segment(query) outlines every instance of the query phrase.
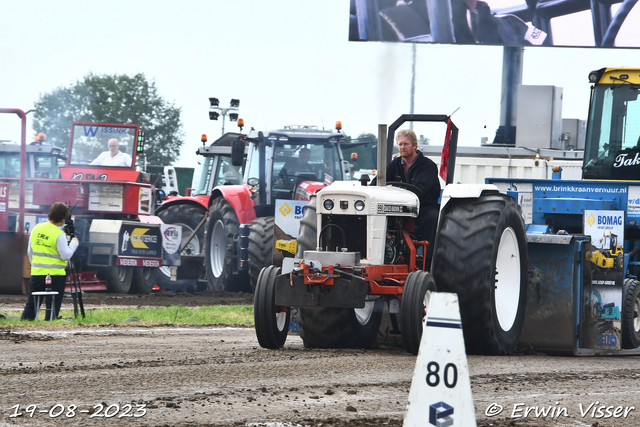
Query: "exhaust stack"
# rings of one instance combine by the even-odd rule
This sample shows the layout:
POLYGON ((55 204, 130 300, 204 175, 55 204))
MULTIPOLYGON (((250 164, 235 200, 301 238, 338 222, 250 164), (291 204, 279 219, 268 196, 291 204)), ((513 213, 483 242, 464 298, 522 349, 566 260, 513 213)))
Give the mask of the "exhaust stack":
POLYGON ((386 186, 386 167, 388 162, 386 156, 387 158, 387 125, 383 124, 379 124, 378 129, 378 136, 377 159, 377 186, 386 186))

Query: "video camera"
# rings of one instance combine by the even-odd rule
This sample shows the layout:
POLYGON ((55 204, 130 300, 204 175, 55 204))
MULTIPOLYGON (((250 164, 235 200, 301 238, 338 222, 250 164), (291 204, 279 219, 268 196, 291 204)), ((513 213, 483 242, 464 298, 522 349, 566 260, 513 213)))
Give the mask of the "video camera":
POLYGON ((63 232, 67 235, 69 239, 71 239, 75 237, 75 225, 73 219, 70 218, 66 220, 66 221, 63 228, 63 232))

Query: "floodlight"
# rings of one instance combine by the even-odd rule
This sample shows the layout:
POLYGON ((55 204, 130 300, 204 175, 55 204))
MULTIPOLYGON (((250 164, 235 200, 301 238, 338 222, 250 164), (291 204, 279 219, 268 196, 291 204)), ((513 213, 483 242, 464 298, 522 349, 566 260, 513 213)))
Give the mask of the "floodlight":
POLYGON ((238 114, 236 113, 230 113, 229 116, 229 120, 232 121, 237 121, 238 117, 238 114))
POLYGON ((219 105, 219 101, 218 98, 216 98, 210 97, 209 99, 211 107, 217 107, 219 105))
POLYGON ((238 99, 231 99, 230 104, 231 107, 235 107, 238 108, 239 106, 240 100, 238 99))
POLYGON ((218 112, 213 111, 209 111, 209 116, 210 120, 218 120, 219 114, 218 112))

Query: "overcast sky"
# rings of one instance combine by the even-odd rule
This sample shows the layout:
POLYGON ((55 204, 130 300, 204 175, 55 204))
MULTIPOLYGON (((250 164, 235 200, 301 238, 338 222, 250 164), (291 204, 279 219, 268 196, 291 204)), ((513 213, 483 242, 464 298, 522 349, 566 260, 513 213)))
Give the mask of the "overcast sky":
MULTIPOLYGON (((144 74, 156 83, 162 97, 181 108, 186 142, 177 166, 197 166, 195 152, 203 132, 209 135, 210 142, 221 134, 222 121, 208 121, 209 97, 218 97, 225 107, 231 98, 241 99, 239 114, 249 127, 266 130, 289 124, 310 124, 332 129, 336 120, 341 120, 346 133, 353 136, 366 132, 377 134, 378 123, 392 123, 399 115, 410 112, 411 44, 348 42, 349 0, 250 0, 220 1, 112 0, 108 2, 59 0, 0 0, 0 107, 30 110, 40 95, 82 79, 89 71, 98 74, 144 74)), ((453 118, 460 130, 461 145, 479 145, 481 136, 492 140, 499 123, 502 58, 502 47, 476 46, 417 45, 415 113, 450 114, 459 107, 453 118)), ((525 48, 523 84, 552 85, 564 88, 563 117, 586 119, 589 96, 588 73, 593 69, 616 66, 640 67, 640 51, 628 49, 525 48)), ((19 140, 19 121, 16 116, 0 115, 0 139, 19 140)), ((416 127, 437 145, 440 137, 416 127)), ((27 141, 34 136, 29 119, 27 141)), ((235 124, 226 122, 226 131, 236 130, 235 124)))

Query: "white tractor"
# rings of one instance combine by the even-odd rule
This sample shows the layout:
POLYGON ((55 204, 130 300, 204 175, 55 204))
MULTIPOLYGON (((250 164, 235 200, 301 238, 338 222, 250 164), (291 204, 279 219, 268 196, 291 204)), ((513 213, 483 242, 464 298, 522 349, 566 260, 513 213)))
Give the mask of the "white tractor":
MULTIPOLYGON (((386 183, 380 167, 377 186, 369 186, 364 182, 336 182, 316 193, 305 208, 298 235, 296 258, 285 258, 281 268, 271 265, 262 270, 257 280, 254 303, 255 328, 260 345, 266 348, 281 348, 286 340, 292 307, 297 307, 302 339, 306 347, 370 347, 378 334, 385 303, 391 318, 392 332, 401 333, 406 351, 417 354, 430 293, 437 290, 458 293, 466 345, 468 353, 507 354, 515 351, 523 324, 527 282, 527 254, 523 222, 519 207, 513 198, 501 194, 492 186, 447 186, 442 197, 442 207, 431 266, 425 264, 425 255, 430 242, 417 240, 412 236, 414 221, 420 210, 417 187, 404 183, 386 183)), ((381 137, 378 159, 379 166, 386 164, 386 141, 381 137)), ((455 138, 450 147, 450 168, 455 160, 455 138)), ((413 116, 406 119, 435 117, 439 120, 446 116, 413 116)))

